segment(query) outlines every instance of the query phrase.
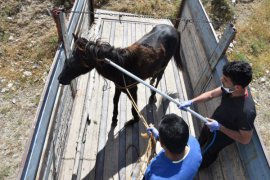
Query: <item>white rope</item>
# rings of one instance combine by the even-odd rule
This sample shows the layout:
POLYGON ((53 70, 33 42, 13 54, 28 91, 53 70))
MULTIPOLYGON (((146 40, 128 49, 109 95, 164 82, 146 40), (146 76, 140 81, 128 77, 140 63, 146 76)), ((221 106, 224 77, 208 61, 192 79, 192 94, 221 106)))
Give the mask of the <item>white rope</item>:
MULTIPOLYGON (((161 95, 165 98, 173 102, 178 106, 179 106, 181 105, 182 104, 168 95, 157 89, 144 81, 138 77, 126 70, 120 66, 109 60, 110 59, 105 58, 104 61, 116 68, 127 75, 143 84, 152 90, 161 95)), ((194 111, 189 108, 185 108, 185 110, 189 112, 196 117, 205 123, 207 122, 207 119, 198 113, 194 111)))

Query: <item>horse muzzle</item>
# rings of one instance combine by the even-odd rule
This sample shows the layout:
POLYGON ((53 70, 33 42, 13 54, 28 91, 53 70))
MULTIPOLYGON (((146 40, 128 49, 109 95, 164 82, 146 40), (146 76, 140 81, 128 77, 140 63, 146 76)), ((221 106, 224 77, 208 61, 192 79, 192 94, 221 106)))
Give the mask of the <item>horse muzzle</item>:
POLYGON ((61 77, 61 74, 58 78, 59 83, 63 85, 69 85, 71 82, 71 80, 67 80, 61 77))

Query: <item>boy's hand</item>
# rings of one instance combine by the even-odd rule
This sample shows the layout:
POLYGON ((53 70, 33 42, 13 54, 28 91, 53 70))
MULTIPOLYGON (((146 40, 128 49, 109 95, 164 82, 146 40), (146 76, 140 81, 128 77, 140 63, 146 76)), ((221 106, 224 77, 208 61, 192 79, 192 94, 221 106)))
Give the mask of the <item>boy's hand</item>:
POLYGON ((191 100, 187 100, 189 101, 185 101, 181 103, 179 103, 181 104, 177 107, 182 110, 187 110, 185 109, 193 104, 193 101, 191 100))
POLYGON ((151 133, 157 141, 159 138, 159 133, 157 129, 156 129, 151 123, 149 128, 147 128, 147 132, 150 137, 151 133))
POLYGON ((221 125, 215 120, 213 119, 207 118, 208 122, 206 122, 206 124, 212 133, 213 132, 217 130, 219 130, 221 125))

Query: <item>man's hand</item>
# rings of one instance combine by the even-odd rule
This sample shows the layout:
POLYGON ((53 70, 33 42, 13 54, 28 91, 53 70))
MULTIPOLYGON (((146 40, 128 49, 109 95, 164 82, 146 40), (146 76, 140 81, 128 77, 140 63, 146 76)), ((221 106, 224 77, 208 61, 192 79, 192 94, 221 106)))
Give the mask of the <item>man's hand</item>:
POLYGON ((213 132, 220 129, 220 125, 221 126, 216 120, 207 118, 205 118, 209 121, 207 122, 206 123, 206 124, 210 130, 212 132, 213 132))
POLYGON ((157 141, 159 138, 159 133, 157 129, 156 129, 151 123, 149 128, 147 128, 147 132, 149 136, 150 135, 152 134, 157 141))
POLYGON ((177 107, 182 110, 186 110, 186 108, 191 106, 193 103, 193 101, 191 100, 187 100, 189 101, 185 101, 181 103, 179 103, 181 104, 177 107))

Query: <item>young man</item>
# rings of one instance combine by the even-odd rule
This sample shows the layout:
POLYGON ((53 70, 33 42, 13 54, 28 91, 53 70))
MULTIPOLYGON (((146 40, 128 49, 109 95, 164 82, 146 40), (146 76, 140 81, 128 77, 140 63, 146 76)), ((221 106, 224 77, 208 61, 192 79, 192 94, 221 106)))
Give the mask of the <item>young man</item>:
POLYGON ((217 97, 221 96, 221 104, 217 108, 212 116, 203 128, 199 138, 199 142, 203 153, 203 160, 200 168, 206 168, 214 162, 218 156, 218 153, 225 147, 236 141, 243 144, 248 144, 251 139, 254 127, 253 123, 256 116, 255 104, 247 87, 252 79, 252 68, 248 63, 241 61, 235 61, 227 64, 223 67, 223 75, 221 78, 222 86, 210 91, 206 92, 191 100, 182 103, 179 108, 184 110, 189 106, 195 103, 204 102, 217 97), (212 134, 215 130, 216 135, 212 134))
POLYGON ((189 131, 188 126, 184 120, 180 117, 174 114, 170 114, 164 116, 161 121, 158 130, 153 127, 147 129, 148 133, 151 133, 160 143, 162 148, 163 148, 151 162, 147 168, 145 173, 144 180, 166 180, 170 179, 175 180, 181 179, 182 180, 191 180, 196 174, 200 165, 202 158, 199 144, 197 140, 193 137, 189 135, 189 131))

